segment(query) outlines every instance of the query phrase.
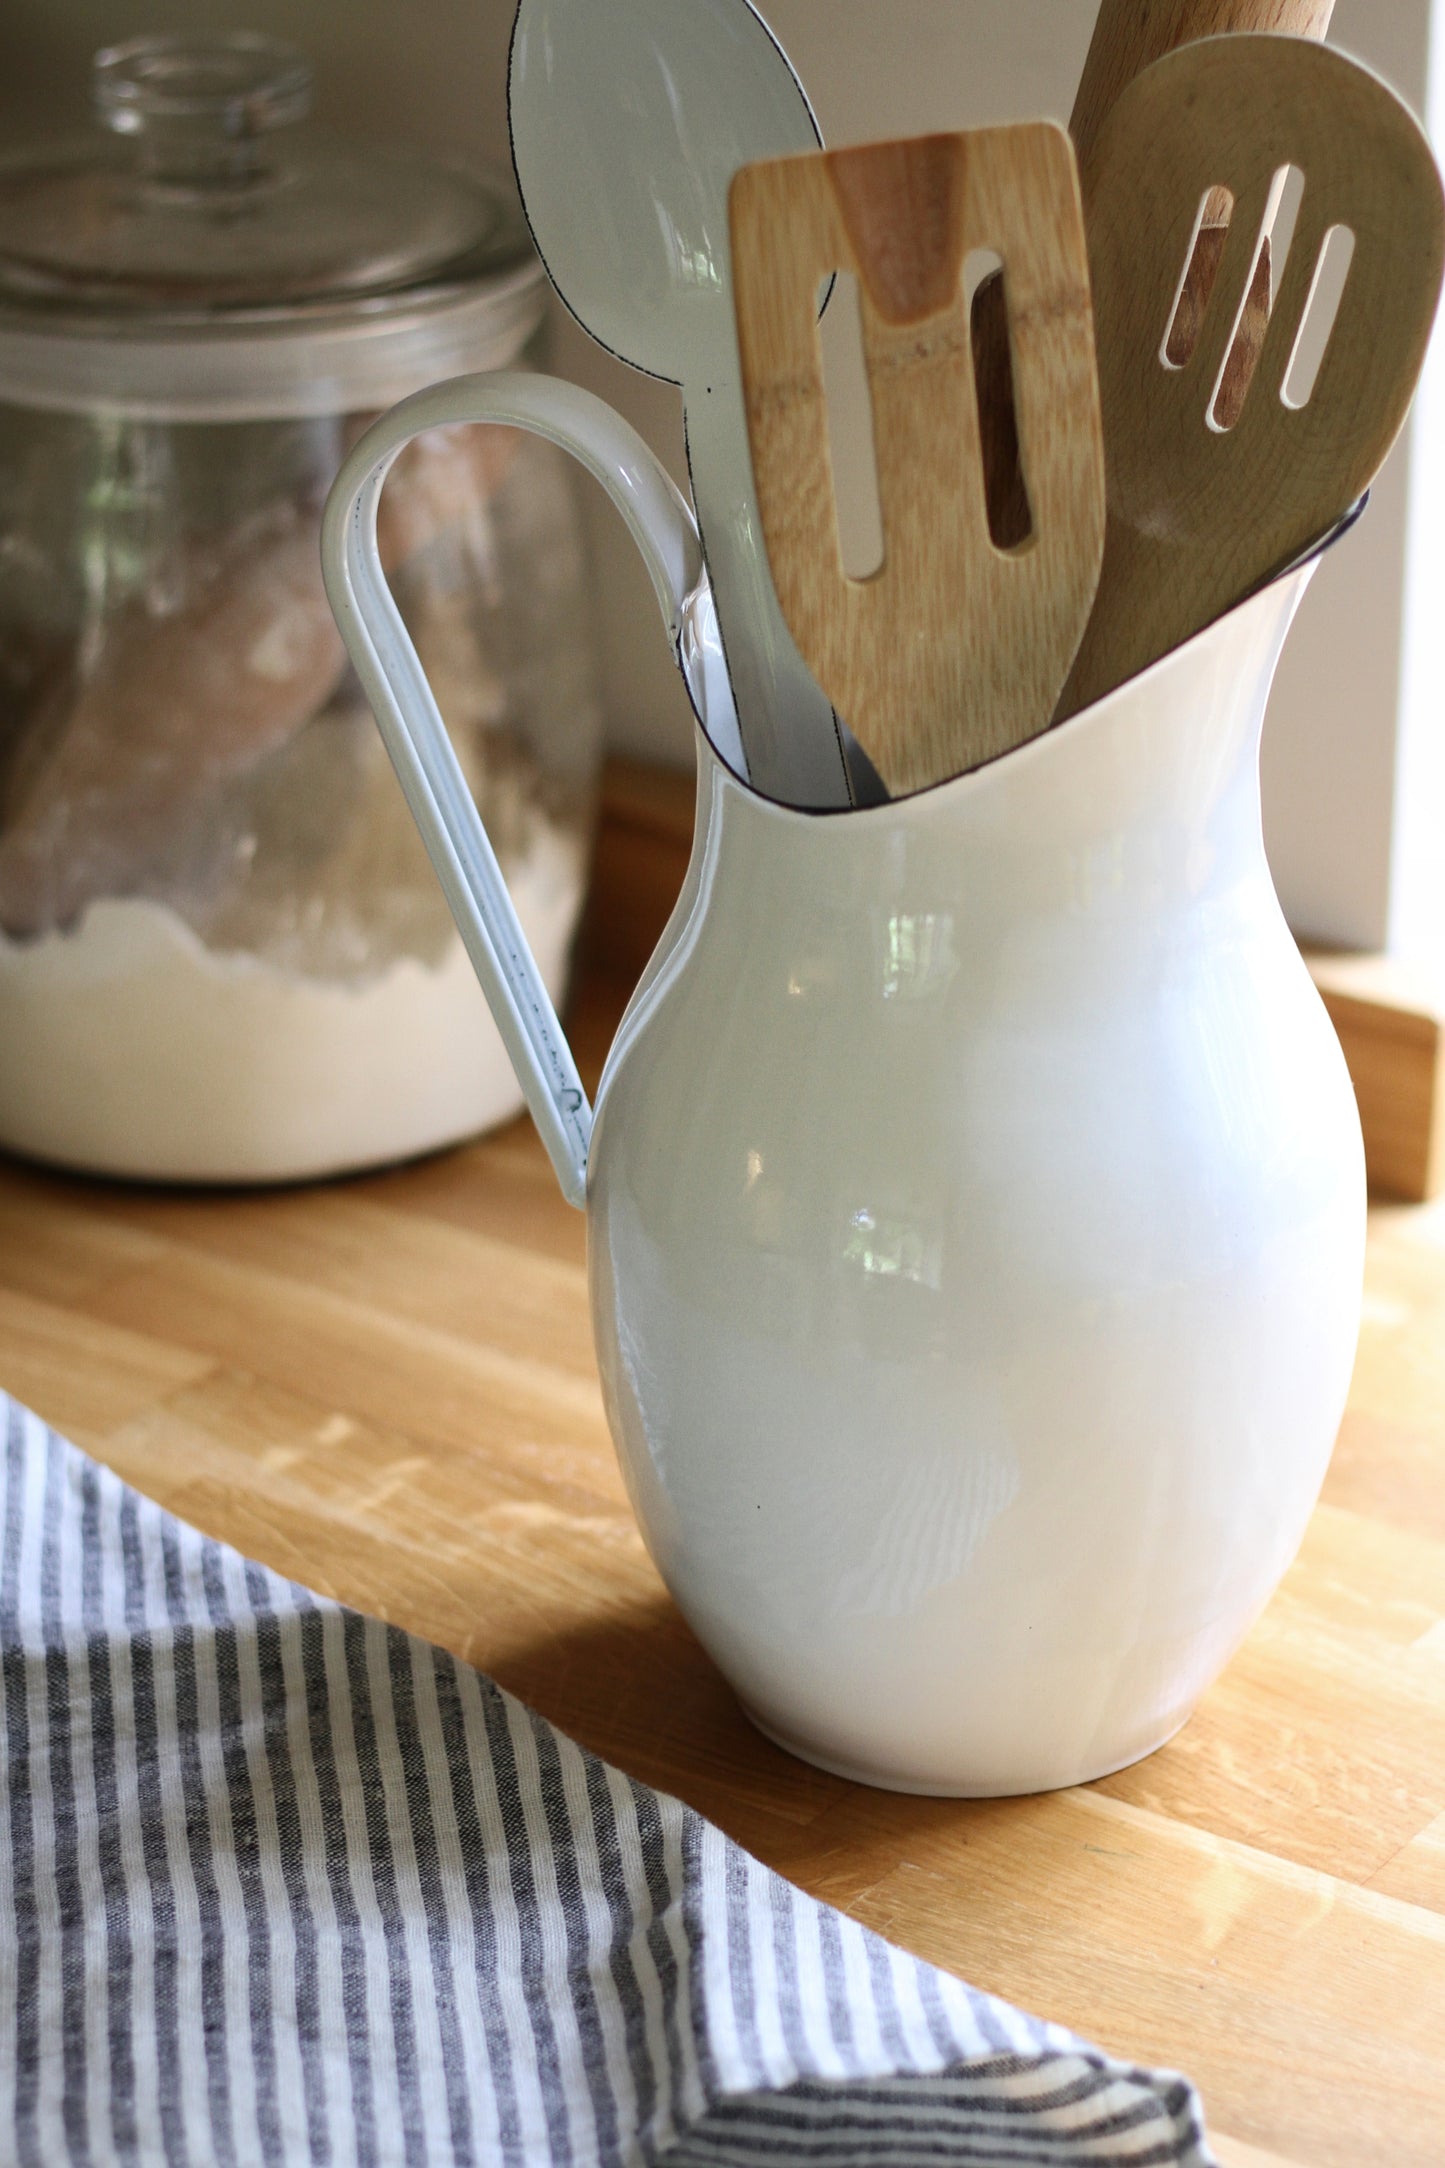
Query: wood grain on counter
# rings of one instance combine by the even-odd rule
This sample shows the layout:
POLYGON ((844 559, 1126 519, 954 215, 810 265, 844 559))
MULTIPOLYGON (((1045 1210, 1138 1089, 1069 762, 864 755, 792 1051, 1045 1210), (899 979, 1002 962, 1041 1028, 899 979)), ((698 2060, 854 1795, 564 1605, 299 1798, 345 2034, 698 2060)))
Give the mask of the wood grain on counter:
MULTIPOLYGON (((1231 2168, 1438 2168, 1445 2159, 1445 1209, 1377 1208, 1372 1221, 1365 1322, 1351 1405, 1322 1504, 1283 1590, 1184 1733, 1145 1763, 1083 1791, 975 1804, 888 1796, 810 1770, 756 1736, 667 1598, 637 1536, 607 1435, 590 1345, 583 1221, 563 1204, 531 1127, 521 1122, 476 1145, 376 1177, 247 1196, 91 1184, 0 1161, 0 1382, 161 1503, 284 1573, 455 1649, 632 1773, 681 1794, 781 1871, 915 1950, 1130 2057, 1185 2068, 1199 2083, 1231 2168)), ((584 1069, 594 1077, 624 985, 594 968, 573 1021, 584 1069)))

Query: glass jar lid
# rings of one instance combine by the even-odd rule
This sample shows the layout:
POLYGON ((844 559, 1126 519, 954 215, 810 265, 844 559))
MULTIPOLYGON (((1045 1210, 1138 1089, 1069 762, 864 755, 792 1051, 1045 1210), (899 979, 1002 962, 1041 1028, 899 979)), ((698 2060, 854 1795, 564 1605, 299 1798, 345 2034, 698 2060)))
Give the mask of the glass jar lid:
POLYGON ((311 106, 311 68, 301 54, 271 38, 242 33, 146 37, 100 51, 94 65, 95 104, 108 133, 0 166, 0 395, 46 405, 100 405, 167 415, 315 411, 338 395, 332 379, 357 375, 343 404, 376 404, 447 366, 416 362, 430 338, 461 352, 457 366, 491 366, 510 357, 541 311, 541 273, 511 185, 481 173, 296 128, 311 106), (243 366, 233 372, 224 355, 230 346, 243 366), (480 334, 485 355, 467 358, 480 334))

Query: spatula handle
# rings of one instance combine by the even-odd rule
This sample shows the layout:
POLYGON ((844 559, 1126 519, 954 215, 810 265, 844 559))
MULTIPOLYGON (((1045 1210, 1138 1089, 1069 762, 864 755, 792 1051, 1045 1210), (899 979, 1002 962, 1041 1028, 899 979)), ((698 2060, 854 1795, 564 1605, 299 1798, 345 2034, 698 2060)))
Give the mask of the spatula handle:
POLYGON ((1103 121, 1129 83, 1157 59, 1177 47, 1210 36, 1236 32, 1273 32, 1324 39, 1336 0, 1102 0, 1069 126, 1082 167, 1086 165, 1103 121))

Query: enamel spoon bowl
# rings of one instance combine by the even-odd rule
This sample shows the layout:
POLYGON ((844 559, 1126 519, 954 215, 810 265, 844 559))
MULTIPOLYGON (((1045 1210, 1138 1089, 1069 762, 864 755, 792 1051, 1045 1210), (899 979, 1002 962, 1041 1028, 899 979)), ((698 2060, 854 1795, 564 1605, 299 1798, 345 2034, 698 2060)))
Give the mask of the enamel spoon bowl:
POLYGON ((816 149, 821 138, 811 108, 788 59, 747 0, 521 0, 513 36, 509 88, 513 157, 529 223, 552 282, 583 327, 620 360, 682 387, 691 481, 752 783, 762 794, 802 808, 846 805, 851 792, 834 712, 799 655, 778 606, 762 547, 754 497, 733 314, 728 192, 734 173, 752 161, 816 149))

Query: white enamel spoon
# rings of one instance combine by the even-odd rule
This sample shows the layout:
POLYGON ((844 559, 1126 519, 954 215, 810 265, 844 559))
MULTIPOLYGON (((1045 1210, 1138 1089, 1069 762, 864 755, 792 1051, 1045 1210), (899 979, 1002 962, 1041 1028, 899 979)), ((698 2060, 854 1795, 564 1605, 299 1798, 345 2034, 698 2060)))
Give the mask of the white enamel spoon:
POLYGON ((847 805, 851 796, 843 734, 792 640, 774 594, 757 515, 734 321, 727 201, 733 174, 755 160, 814 150, 821 139, 807 99, 785 55, 748 0, 520 0, 513 36, 508 91, 513 157, 529 223, 552 282, 583 327, 621 360, 682 387, 693 494, 752 783, 764 795, 801 808, 847 805))

